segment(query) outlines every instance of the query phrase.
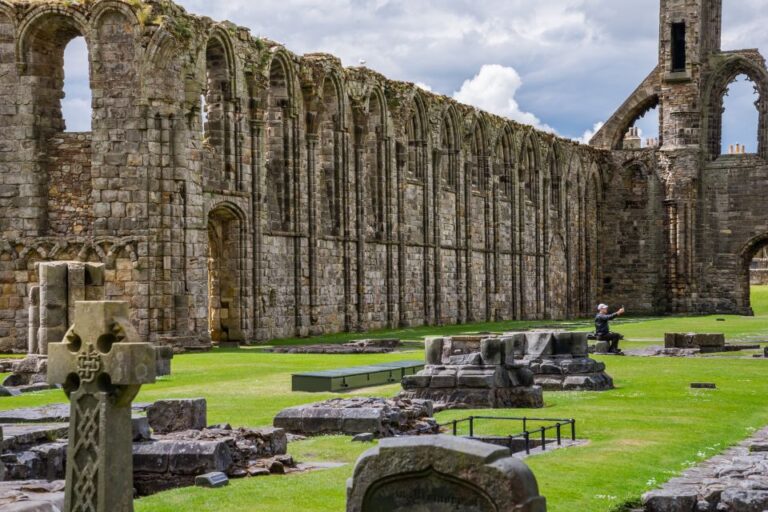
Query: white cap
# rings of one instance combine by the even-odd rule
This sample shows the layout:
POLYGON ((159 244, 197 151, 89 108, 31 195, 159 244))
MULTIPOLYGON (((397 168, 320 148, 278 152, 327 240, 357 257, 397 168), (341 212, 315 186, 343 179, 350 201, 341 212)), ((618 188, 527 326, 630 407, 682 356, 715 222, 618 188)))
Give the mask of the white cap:
POLYGON ((601 304, 597 307, 598 311, 603 309, 607 309, 609 306, 605 304, 601 304))

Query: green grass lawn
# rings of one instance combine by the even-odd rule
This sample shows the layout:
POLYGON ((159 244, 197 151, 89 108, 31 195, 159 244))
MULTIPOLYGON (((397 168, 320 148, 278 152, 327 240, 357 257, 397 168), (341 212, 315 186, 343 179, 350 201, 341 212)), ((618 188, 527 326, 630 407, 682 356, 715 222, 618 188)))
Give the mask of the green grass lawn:
MULTIPOLYGON (((534 471, 552 512, 607 512, 637 500, 641 494, 691 465, 747 437, 755 429, 768 425, 768 361, 735 356, 726 358, 605 358, 618 389, 603 393, 545 393, 545 410, 506 410, 493 413, 506 416, 534 415, 577 419, 579 437, 589 441, 587 445, 533 457, 527 461, 534 471), (689 383, 696 381, 717 382, 716 391, 690 390, 689 383)), ((209 406, 209 422, 251 426, 267 426, 281 408, 340 395, 290 392, 290 373, 423 357, 418 343, 408 350, 385 355, 294 355, 265 353, 256 348, 177 356, 173 362, 173 375, 141 389, 138 402, 170 397, 207 397, 209 406)), ((218 490, 179 489, 136 501, 136 512, 223 511, 338 511, 344 509, 345 481, 350 476, 355 459, 368 447, 350 442, 348 437, 330 436, 291 443, 289 450, 298 460, 345 462, 349 465, 332 470, 233 481, 230 487, 218 490)), ((627 334, 630 345, 657 344, 665 331, 726 332, 730 341, 768 338, 768 287, 756 288, 753 299, 755 318, 725 316, 654 319, 629 318, 615 328, 627 334)), ((378 337, 396 336, 415 340, 426 334, 511 329, 544 324, 540 322, 507 322, 442 328, 424 328, 374 333, 378 337)), ((65 401, 61 391, 53 391, 0 400, 0 410, 65 401)), ((392 396, 400 386, 393 385, 359 391, 360 395, 392 396)), ((474 411, 450 411, 437 416, 440 422, 470 415, 474 411)), ((488 433, 509 434, 508 425, 488 424, 488 433)), ((360 335, 341 335, 322 338, 322 342, 340 342, 360 335)), ((588 324, 569 322, 568 327, 584 328, 588 324)), ((277 343, 298 343, 296 339, 277 343)))

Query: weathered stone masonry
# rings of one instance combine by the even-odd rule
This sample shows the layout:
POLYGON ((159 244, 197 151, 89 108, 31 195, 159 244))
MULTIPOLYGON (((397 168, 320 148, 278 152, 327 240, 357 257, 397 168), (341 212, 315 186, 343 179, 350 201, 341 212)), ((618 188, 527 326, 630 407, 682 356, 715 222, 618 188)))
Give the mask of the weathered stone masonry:
MULTIPOLYGON (((0 350, 23 349, 26 345, 28 289, 37 281, 36 262, 54 260, 104 263, 106 300, 130 300, 132 318, 141 334, 153 340, 181 344, 254 340, 370 328, 522 318, 557 318, 588 314, 599 296, 647 312, 692 309, 744 310, 742 284, 728 283, 739 267, 741 231, 768 232, 754 189, 743 184, 736 170, 709 171, 729 164, 720 158, 708 165, 709 181, 687 179, 712 146, 693 147, 695 128, 666 131, 662 150, 621 151, 621 139, 635 117, 651 105, 684 100, 691 84, 661 82, 659 69, 596 138, 595 147, 583 146, 477 110, 361 68, 343 68, 337 58, 324 54, 296 55, 233 24, 190 15, 172 2, 127 0, 0 2, 0 350), (64 46, 78 35, 87 39, 93 100, 92 133, 65 134, 61 110, 64 46), (713 205, 726 219, 734 201, 745 211, 740 224, 729 227, 700 213, 713 205), (735 242, 713 251, 705 245, 716 235, 735 242)), ((718 84, 745 67, 760 81, 766 70, 756 51, 710 58, 725 62, 718 84)), ((766 172, 760 156, 748 156, 733 164, 752 173, 766 172)), ((701 123, 665 107, 670 122, 701 123)), ((717 123, 710 123, 705 137, 719 137, 717 123)), ((682 7, 700 3, 668 0, 682 7)))
POLYGON ((0 283, 0 340, 4 349, 25 347, 28 288, 36 282, 35 262, 50 260, 80 260, 104 263, 106 299, 131 301, 133 319, 144 336, 179 343, 213 340, 252 340, 346 330, 493 319, 561 317, 586 313, 599 289, 597 233, 604 185, 610 175, 608 153, 544 134, 381 76, 365 68, 342 68, 337 58, 319 53, 298 57, 272 41, 252 37, 245 28, 187 14, 173 3, 105 0, 86 2, 0 2, 0 283), (85 36, 90 51, 93 125, 91 134, 65 134, 61 111, 64 46, 74 37, 85 36))
POLYGON ((656 272, 664 276, 663 282, 648 299, 657 301, 668 312, 709 312, 750 313, 749 292, 749 266, 752 259, 768 242, 768 204, 765 200, 768 172, 768 73, 763 56, 757 50, 721 51, 722 0, 661 0, 659 64, 594 138, 591 145, 612 151, 615 168, 622 169, 613 175, 616 180, 621 174, 636 197, 620 211, 621 203, 608 199, 605 209, 628 222, 641 207, 653 225, 652 232, 661 234, 648 240, 634 235, 635 224, 631 222, 618 231, 622 235, 606 257, 611 262, 605 276, 607 296, 614 301, 640 299, 640 290, 627 281, 635 280, 638 270, 656 272), (722 127, 723 98, 734 79, 742 73, 752 80, 760 97, 756 104, 760 119, 755 134, 759 146, 756 154, 723 154, 722 127), (637 118, 655 106, 659 109, 660 137, 659 146, 638 151, 624 148, 624 135, 637 118), (632 176, 647 176, 648 187, 635 186, 632 176), (656 255, 662 256, 645 262, 639 256, 656 255))

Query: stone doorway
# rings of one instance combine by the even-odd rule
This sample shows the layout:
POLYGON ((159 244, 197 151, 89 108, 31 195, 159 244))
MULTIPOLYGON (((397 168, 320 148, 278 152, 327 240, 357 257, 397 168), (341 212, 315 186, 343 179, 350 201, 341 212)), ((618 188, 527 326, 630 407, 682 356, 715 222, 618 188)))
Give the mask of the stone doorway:
POLYGON ((234 209, 224 206, 220 206, 210 212, 208 219, 208 259, 207 263, 208 283, 208 321, 211 340, 216 343, 237 342, 244 341, 241 310, 243 246, 243 221, 234 209))

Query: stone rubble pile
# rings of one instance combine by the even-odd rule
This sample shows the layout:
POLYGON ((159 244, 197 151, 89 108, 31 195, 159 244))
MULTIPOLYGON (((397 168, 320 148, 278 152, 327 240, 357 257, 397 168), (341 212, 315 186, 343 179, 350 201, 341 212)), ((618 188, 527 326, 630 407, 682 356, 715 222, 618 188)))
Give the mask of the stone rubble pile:
POLYGON ((337 398, 321 402, 283 409, 275 418, 273 425, 292 434, 307 435, 333 434, 352 435, 371 433, 380 438, 396 436, 415 432, 438 433, 437 422, 432 418, 433 410, 432 402, 427 400, 396 398, 392 399, 356 397, 354 398, 337 398))
MULTIPOLYGON (((287 452, 288 437, 282 428, 250 429, 232 427, 228 425, 207 426, 206 403, 204 399, 164 400, 149 404, 133 404, 133 446, 134 486, 138 495, 148 495, 168 489, 194 485, 195 476, 219 470, 231 478, 287 473, 296 470, 296 465, 287 452)), ((7 488, 0 487, 0 505, 6 499, 26 499, 23 486, 36 485, 35 481, 53 481, 65 478, 68 426, 70 411, 66 403, 44 407, 12 410, 0 412, 3 436, 0 458, 0 479, 12 481, 13 485, 7 488), (4 498, 4 491, 11 497, 4 498)))
POLYGON ((768 427, 758 432, 748 440, 686 471, 678 477, 670 480, 659 489, 646 493, 643 497, 643 512, 762 512, 768 509, 768 427))

